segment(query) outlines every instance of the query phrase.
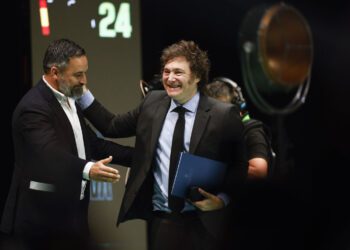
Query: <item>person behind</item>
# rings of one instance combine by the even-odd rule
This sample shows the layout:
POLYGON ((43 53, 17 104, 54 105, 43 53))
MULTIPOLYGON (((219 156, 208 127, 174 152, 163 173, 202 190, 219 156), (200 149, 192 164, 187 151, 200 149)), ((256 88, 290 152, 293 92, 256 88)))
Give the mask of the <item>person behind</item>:
POLYGON ((15 167, 10 189, 2 218, 1 231, 14 235, 14 240, 7 243, 15 249, 80 249, 88 243, 88 226, 89 180, 112 182, 118 181, 120 177, 117 170, 106 165, 111 162, 128 166, 131 162, 133 149, 97 138, 90 128, 86 125, 80 108, 75 105, 75 99, 83 93, 83 88, 87 83, 88 60, 85 50, 73 41, 66 39, 59 39, 50 43, 43 59, 44 74, 37 84, 20 100, 13 114, 12 127, 15 157, 15 167))
POLYGON ((161 67, 162 83, 165 90, 161 91, 150 91, 137 108, 125 114, 114 115, 108 111, 87 91, 79 101, 87 118, 107 137, 122 137, 136 135, 135 151, 131 170, 119 214, 117 224, 132 219, 139 218, 148 220, 150 224, 150 244, 152 250, 189 249, 193 250, 212 249, 224 249, 225 243, 223 238, 227 233, 226 229, 233 211, 230 207, 234 202, 240 186, 245 180, 247 172, 247 164, 244 155, 243 125, 238 111, 233 105, 225 104, 200 94, 203 85, 207 83, 209 68, 209 60, 205 51, 201 50, 195 42, 182 40, 164 49, 161 56, 161 67), (168 192, 172 177, 170 170, 173 161, 172 146, 174 130, 180 116, 179 108, 183 110, 185 123, 184 140, 183 146, 185 151, 200 156, 224 162, 228 165, 225 181, 218 192, 212 193, 208 190, 198 189, 204 199, 194 202, 178 200, 168 192))
POLYGON ((204 89, 204 93, 208 96, 212 97, 226 103, 232 103, 240 107, 242 120, 245 126, 245 137, 247 149, 247 156, 249 165, 248 170, 248 179, 266 178, 268 176, 269 168, 269 164, 272 160, 270 154, 271 149, 269 147, 270 144, 262 123, 260 121, 250 118, 248 111, 246 109, 246 104, 239 86, 229 78, 221 77, 214 79, 211 83, 207 84, 204 89), (251 126, 253 124, 257 126, 251 126))
POLYGON ((164 90, 164 88, 162 82, 162 76, 158 74, 154 74, 152 79, 148 81, 140 80, 140 88, 142 95, 142 97, 145 97, 146 94, 151 91, 156 90, 164 90))
POLYGON ((237 200, 238 207, 235 207, 235 214, 237 214, 237 218, 234 222, 232 228, 232 240, 229 244, 232 249, 244 250, 257 249, 270 249, 272 244, 276 239, 271 235, 276 235, 271 229, 272 219, 275 215, 275 202, 271 195, 272 186, 270 181, 273 167, 273 157, 270 145, 270 139, 265 132, 264 125, 262 122, 250 118, 243 95, 239 87, 235 82, 228 78, 222 77, 218 77, 206 86, 203 92, 207 95, 223 102, 235 104, 241 111, 241 115, 245 130, 246 151, 249 165, 248 174, 249 181, 245 184, 241 195, 237 200))

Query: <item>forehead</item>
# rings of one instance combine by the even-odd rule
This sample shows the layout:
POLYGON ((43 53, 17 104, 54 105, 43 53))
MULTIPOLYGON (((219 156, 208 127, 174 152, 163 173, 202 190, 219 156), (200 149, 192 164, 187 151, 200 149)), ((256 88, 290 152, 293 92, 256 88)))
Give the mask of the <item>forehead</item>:
POLYGON ((165 64, 164 68, 170 70, 178 69, 182 69, 185 70, 190 71, 190 66, 188 61, 187 61, 185 57, 181 56, 182 57, 176 57, 171 59, 165 64))
POLYGON ((66 71, 70 71, 74 72, 79 71, 86 71, 88 67, 88 61, 86 56, 82 56, 80 57, 74 57, 70 58, 70 59, 66 68, 66 71))

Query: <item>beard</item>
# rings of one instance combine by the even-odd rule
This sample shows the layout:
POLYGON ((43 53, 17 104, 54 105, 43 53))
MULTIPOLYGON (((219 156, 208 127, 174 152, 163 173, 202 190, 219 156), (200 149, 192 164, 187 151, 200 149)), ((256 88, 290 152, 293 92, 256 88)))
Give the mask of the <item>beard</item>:
POLYGON ((64 81, 60 81, 59 84, 59 91, 65 95, 65 96, 70 97, 76 99, 82 96, 83 92, 83 85, 69 86, 64 81))

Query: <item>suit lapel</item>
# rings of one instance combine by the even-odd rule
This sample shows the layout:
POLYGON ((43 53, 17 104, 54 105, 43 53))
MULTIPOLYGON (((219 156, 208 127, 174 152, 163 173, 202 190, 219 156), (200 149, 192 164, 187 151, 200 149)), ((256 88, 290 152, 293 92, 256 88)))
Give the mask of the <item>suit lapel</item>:
POLYGON ((160 134, 168 109, 169 109, 170 99, 168 96, 165 96, 160 102, 158 106, 155 110, 155 115, 153 116, 152 127, 152 132, 151 136, 150 149, 152 154, 152 156, 158 141, 160 134))
MULTIPOLYGON (((192 132, 189 152, 191 153, 195 152, 201 138, 209 120, 210 116, 208 111, 210 110, 210 105, 206 96, 201 95, 194 124, 192 132)), ((170 97, 165 96, 160 102, 154 111, 155 115, 153 116, 152 125, 152 131, 150 145, 150 152, 153 155, 156 146, 159 138, 160 134, 170 103, 170 97)))
POLYGON ((191 137, 189 152, 193 154, 196 150, 196 149, 205 129, 209 120, 210 116, 208 112, 210 109, 210 104, 209 106, 208 100, 206 96, 201 95, 200 98, 196 115, 191 137))

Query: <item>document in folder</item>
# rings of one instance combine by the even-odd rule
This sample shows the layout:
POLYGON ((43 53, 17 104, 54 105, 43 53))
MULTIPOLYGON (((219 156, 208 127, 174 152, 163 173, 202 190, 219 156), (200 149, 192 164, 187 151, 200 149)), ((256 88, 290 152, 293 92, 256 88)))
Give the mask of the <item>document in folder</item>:
POLYGON ((208 191, 218 188, 223 182, 226 170, 226 165, 222 162, 217 161, 203 157, 197 156, 186 152, 182 152, 179 158, 179 162, 172 189, 172 195, 183 198, 186 198, 191 187, 196 186, 208 191))

